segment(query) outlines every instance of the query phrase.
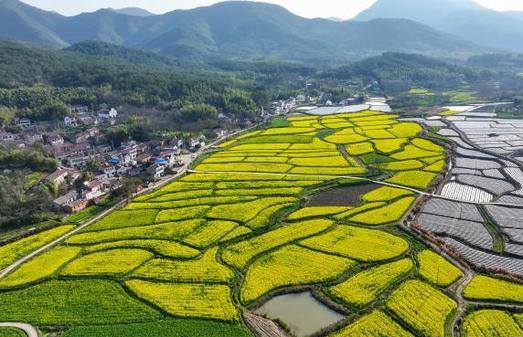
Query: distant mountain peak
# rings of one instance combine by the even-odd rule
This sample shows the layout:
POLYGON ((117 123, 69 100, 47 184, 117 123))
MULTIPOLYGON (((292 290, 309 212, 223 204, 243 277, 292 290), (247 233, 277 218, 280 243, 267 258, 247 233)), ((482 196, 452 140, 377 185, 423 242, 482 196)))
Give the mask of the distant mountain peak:
POLYGON ((144 9, 136 7, 125 7, 127 8, 115 9, 111 8, 107 8, 108 10, 121 14, 133 16, 139 16, 143 17, 150 16, 154 15, 154 14, 144 9))

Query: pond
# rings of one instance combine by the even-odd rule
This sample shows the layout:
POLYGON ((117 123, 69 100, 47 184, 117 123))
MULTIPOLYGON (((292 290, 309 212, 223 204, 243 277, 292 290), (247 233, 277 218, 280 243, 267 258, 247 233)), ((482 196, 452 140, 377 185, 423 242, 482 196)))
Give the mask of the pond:
POLYGON ((295 336, 300 337, 308 336, 321 330, 344 319, 345 316, 331 309, 318 300, 308 291, 303 293, 282 295, 274 298, 265 303, 265 304, 255 311, 258 315, 263 315, 273 320, 277 319, 285 324, 295 336))

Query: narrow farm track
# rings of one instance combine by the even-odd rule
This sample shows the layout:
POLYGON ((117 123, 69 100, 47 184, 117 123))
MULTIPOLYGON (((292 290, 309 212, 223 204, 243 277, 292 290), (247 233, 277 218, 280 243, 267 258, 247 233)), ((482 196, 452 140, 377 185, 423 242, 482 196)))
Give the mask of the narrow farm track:
MULTIPOLYGON (((425 192, 417 189, 383 181, 380 181, 358 176, 345 175, 337 176, 320 176, 318 177, 328 177, 332 179, 349 179, 366 182, 389 187, 410 191, 421 196, 425 196, 445 200, 476 205, 493 206, 501 206, 515 208, 523 208, 523 205, 519 204, 492 202, 477 202, 465 201, 460 199, 443 196, 437 194, 425 192)), ((193 170, 191 169, 186 172, 191 173, 205 174, 232 175, 236 174, 241 175, 259 175, 281 177, 289 176, 296 177, 311 177, 311 175, 299 174, 252 172, 234 171, 236 172, 216 171, 211 171, 193 170)))
MULTIPOLYGON (((126 199, 121 201, 112 207, 103 212, 87 222, 77 227, 73 230, 69 232, 16 261, 11 265, 0 272, 0 279, 3 278, 26 262, 32 259, 38 255, 61 243, 68 238, 84 229, 124 205, 131 200, 126 199)), ((138 195, 146 194, 153 191, 190 172, 189 167, 207 150, 228 139, 260 127, 264 122, 250 128, 239 131, 220 138, 202 148, 197 152, 191 156, 187 156, 182 166, 179 170, 177 174, 163 180, 156 184, 141 191, 138 195)))
POLYGON ((475 275, 475 273, 468 268, 464 268, 451 257, 447 256, 454 264, 460 268, 464 275, 461 279, 457 281, 457 285, 455 293, 455 298, 458 305, 457 310, 457 314, 451 324, 452 331, 454 336, 460 336, 459 325, 463 318, 466 310, 467 302, 464 298, 463 293, 466 286, 471 282, 475 275))
POLYGON ((7 328, 15 328, 24 331, 24 332, 27 336, 28 337, 39 337, 38 331, 31 325, 30 324, 22 323, 6 322, 8 323, 0 323, 0 327, 7 328))

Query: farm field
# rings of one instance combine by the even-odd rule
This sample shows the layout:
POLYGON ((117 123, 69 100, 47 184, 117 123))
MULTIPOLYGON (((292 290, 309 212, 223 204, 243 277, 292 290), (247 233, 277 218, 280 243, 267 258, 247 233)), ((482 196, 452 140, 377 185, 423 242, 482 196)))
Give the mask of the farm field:
MULTIPOLYGON (((523 285, 504 280, 499 276, 474 274, 459 298, 455 288, 467 279, 462 264, 442 255, 403 226, 410 212, 421 212, 426 220, 455 219, 433 233, 461 242, 472 242, 484 252, 496 243, 491 226, 476 234, 465 229, 483 228, 483 214, 473 205, 450 201, 420 204, 420 195, 441 181, 448 159, 448 149, 444 143, 427 138, 418 123, 399 121, 397 115, 372 111, 349 112, 340 110, 334 115, 288 117, 284 126, 261 129, 228 141, 196 160, 190 173, 148 195, 141 196, 22 265, 0 280, 0 321, 27 322, 63 337, 143 337, 148 336, 255 337, 243 318, 274 297, 288 293, 309 292, 317 301, 346 318, 316 333, 320 336, 447 337, 460 330, 464 336, 487 336, 484 331, 496 331, 501 337, 523 328, 523 310, 463 310, 468 303, 523 304, 523 285)), ((73 229, 74 225, 64 225, 0 247, 0 269, 73 229)), ((501 258, 514 258, 516 254, 507 256, 495 255, 501 258)), ((498 184, 499 191, 507 186, 498 184)))

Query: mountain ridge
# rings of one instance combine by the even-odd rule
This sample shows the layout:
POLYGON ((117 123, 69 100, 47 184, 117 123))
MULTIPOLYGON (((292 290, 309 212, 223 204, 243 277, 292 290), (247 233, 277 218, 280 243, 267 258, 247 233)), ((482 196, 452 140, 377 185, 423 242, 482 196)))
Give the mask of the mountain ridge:
POLYGON ((523 14, 519 12, 500 12, 486 8, 471 0, 379 0, 369 8, 358 15, 354 20, 359 21, 365 21, 377 18, 403 18, 423 22, 436 29, 444 32, 451 33, 474 43, 484 45, 491 48, 513 52, 523 52, 523 14))
POLYGON ((368 22, 347 21, 337 22, 326 19, 307 19, 296 15, 279 5, 246 1, 228 1, 189 10, 179 10, 159 15, 138 16, 122 14, 109 9, 67 17, 26 5, 17 0, 0 0, 0 34, 2 38, 40 43, 61 48, 81 42, 94 40, 136 49, 142 49, 175 57, 206 60, 219 58, 234 59, 275 59, 305 62, 319 60, 328 61, 345 60, 390 51, 447 55, 476 53, 482 49, 477 45, 448 33, 440 32, 428 26, 411 20, 382 18, 368 22))

